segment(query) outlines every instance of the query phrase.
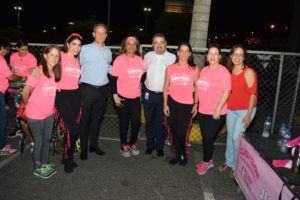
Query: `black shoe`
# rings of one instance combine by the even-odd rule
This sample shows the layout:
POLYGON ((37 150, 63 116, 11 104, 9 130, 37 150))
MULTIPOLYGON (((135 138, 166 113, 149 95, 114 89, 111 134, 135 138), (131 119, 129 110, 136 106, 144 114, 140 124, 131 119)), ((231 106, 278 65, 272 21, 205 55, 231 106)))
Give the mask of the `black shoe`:
MULTIPOLYGON (((78 164, 73 160, 72 164, 73 168, 79 167, 78 166, 78 164)), ((61 164, 65 165, 66 163, 66 159, 62 159, 61 164)))
POLYGON ((94 152, 98 155, 105 155, 105 152, 103 151, 98 147, 94 147, 90 146, 89 151, 90 152, 94 152))
POLYGON ((172 158, 169 162, 169 164, 174 165, 176 165, 179 161, 180 160, 176 157, 172 158))
POLYGON ((80 155, 80 159, 83 160, 87 160, 88 158, 87 152, 86 151, 82 151, 80 155))
POLYGON ((77 165, 74 161, 73 163, 73 159, 67 159, 66 161, 65 159, 64 171, 67 173, 72 173, 74 168, 76 168, 74 166, 76 165, 77 167, 77 165), (75 163, 75 165, 73 164, 75 163))
POLYGON ((164 156, 164 154, 163 150, 158 150, 157 148, 156 152, 157 150, 157 156, 162 157, 164 156))
POLYGON ((145 154, 150 155, 148 154, 152 154, 152 153, 154 149, 155 148, 147 148, 145 152, 145 154))
POLYGON ((179 165, 184 166, 187 164, 187 158, 186 157, 182 155, 179 159, 179 165))

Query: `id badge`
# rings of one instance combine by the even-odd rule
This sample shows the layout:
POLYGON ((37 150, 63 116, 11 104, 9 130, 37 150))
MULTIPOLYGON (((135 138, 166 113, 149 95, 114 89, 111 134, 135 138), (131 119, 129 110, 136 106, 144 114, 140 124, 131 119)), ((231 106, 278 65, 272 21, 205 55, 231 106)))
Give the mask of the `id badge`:
POLYGON ((145 99, 148 100, 149 98, 149 93, 147 92, 145 92, 145 99))

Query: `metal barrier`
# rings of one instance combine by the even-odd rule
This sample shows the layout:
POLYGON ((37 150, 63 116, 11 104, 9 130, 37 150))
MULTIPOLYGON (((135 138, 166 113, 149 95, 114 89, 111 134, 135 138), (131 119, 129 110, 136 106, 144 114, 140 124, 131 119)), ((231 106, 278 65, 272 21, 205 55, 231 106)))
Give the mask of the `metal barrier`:
MULTIPOLYGON (((257 72, 258 78, 258 100, 257 113, 255 118, 248 130, 255 132, 261 132, 266 115, 272 117, 272 132, 277 132, 281 123, 286 123, 291 129, 293 133, 299 134, 300 128, 300 90, 299 86, 300 78, 300 54, 298 53, 270 52, 262 51, 249 51, 250 59, 250 66, 257 72)), ((106 137, 119 138, 118 127, 118 121, 111 94, 109 94, 104 118, 101 126, 100 137, 106 137)), ((43 44, 29 43, 29 49, 37 58, 39 60, 43 48, 49 44, 43 44)), ((204 54, 207 49, 202 48, 200 49, 194 49, 195 60, 198 66, 203 66, 204 54)), ((120 54, 120 46, 110 46, 113 55, 113 59, 120 54)), ((140 50, 142 56, 152 49, 151 45, 141 45, 140 50)), ((168 46, 168 51, 176 54, 177 46, 168 46)), ((222 49, 223 57, 227 58, 229 51, 228 49, 222 49)), ((144 137, 144 128, 142 125, 141 130, 141 136, 144 137)), ((222 140, 227 141, 224 137, 222 140)))

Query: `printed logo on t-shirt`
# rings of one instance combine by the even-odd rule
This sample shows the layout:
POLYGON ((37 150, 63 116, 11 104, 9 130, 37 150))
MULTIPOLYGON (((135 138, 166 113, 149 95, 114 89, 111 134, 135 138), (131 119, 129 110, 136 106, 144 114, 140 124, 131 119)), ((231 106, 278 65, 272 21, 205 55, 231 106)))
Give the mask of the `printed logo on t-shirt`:
POLYGON ((129 78, 140 78, 143 73, 143 71, 139 65, 133 65, 129 66, 127 70, 127 75, 128 73, 129 78))
POLYGON ((189 74, 186 74, 184 71, 183 73, 179 72, 173 72, 173 73, 170 77, 170 81, 171 81, 173 85, 177 85, 186 86, 190 81, 191 80, 189 74))
POLYGON ((210 84, 208 83, 209 82, 204 79, 199 79, 197 82, 198 89, 207 91, 210 86, 210 84))
POLYGON ((25 69, 25 66, 14 66, 13 68, 15 73, 17 74, 21 74, 24 73, 25 69))
POLYGON ((73 62, 67 61, 67 65, 66 63, 67 67, 65 69, 66 75, 70 77, 74 77, 77 78, 80 76, 80 69, 77 69, 76 66, 76 62, 73 62))
POLYGON ((49 81, 47 81, 43 86, 41 90, 42 90, 42 95, 47 96, 55 96, 57 87, 55 86, 57 85, 53 85, 53 82, 49 81))

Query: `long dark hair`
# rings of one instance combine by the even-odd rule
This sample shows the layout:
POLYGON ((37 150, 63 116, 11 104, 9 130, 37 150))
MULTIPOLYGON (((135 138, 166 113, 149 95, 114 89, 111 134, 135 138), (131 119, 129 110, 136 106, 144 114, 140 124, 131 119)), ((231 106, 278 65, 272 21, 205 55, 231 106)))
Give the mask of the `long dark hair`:
POLYGON ((48 68, 47 62, 44 56, 46 54, 51 53, 49 52, 53 49, 57 49, 59 53, 59 59, 56 65, 54 66, 53 71, 55 78, 55 82, 59 82, 61 78, 61 59, 60 48, 56 45, 48 45, 43 51, 43 53, 41 61, 42 68, 43 72, 46 77, 50 78, 50 74, 48 68))
MULTIPOLYGON (((177 50, 178 52, 182 46, 186 46, 188 47, 190 52, 191 52, 191 54, 188 59, 188 63, 189 67, 192 67, 190 68, 194 69, 196 68, 196 64, 194 63, 193 54, 192 48, 190 44, 187 42, 183 42, 179 44, 177 50)), ((179 61, 179 57, 176 53, 176 58, 175 63, 178 63, 179 61)))
POLYGON ((136 41, 136 48, 135 55, 141 56, 140 55, 139 49, 140 47, 140 43, 137 37, 135 36, 128 36, 122 41, 121 46, 121 53, 126 53, 126 43, 129 38, 134 38, 136 41))
POLYGON ((81 42, 82 42, 82 36, 77 33, 72 33, 66 40, 62 49, 62 51, 66 53, 68 52, 68 48, 67 44, 70 44, 72 41, 77 39, 78 40, 81 42))
POLYGON ((243 51, 244 56, 243 54, 244 59, 243 62, 244 66, 248 66, 248 58, 249 60, 247 50, 245 46, 241 44, 236 44, 238 45, 234 45, 231 49, 227 60, 226 66, 230 72, 232 72, 233 66, 234 65, 230 56, 232 56, 235 51, 237 48, 241 48, 243 51))

